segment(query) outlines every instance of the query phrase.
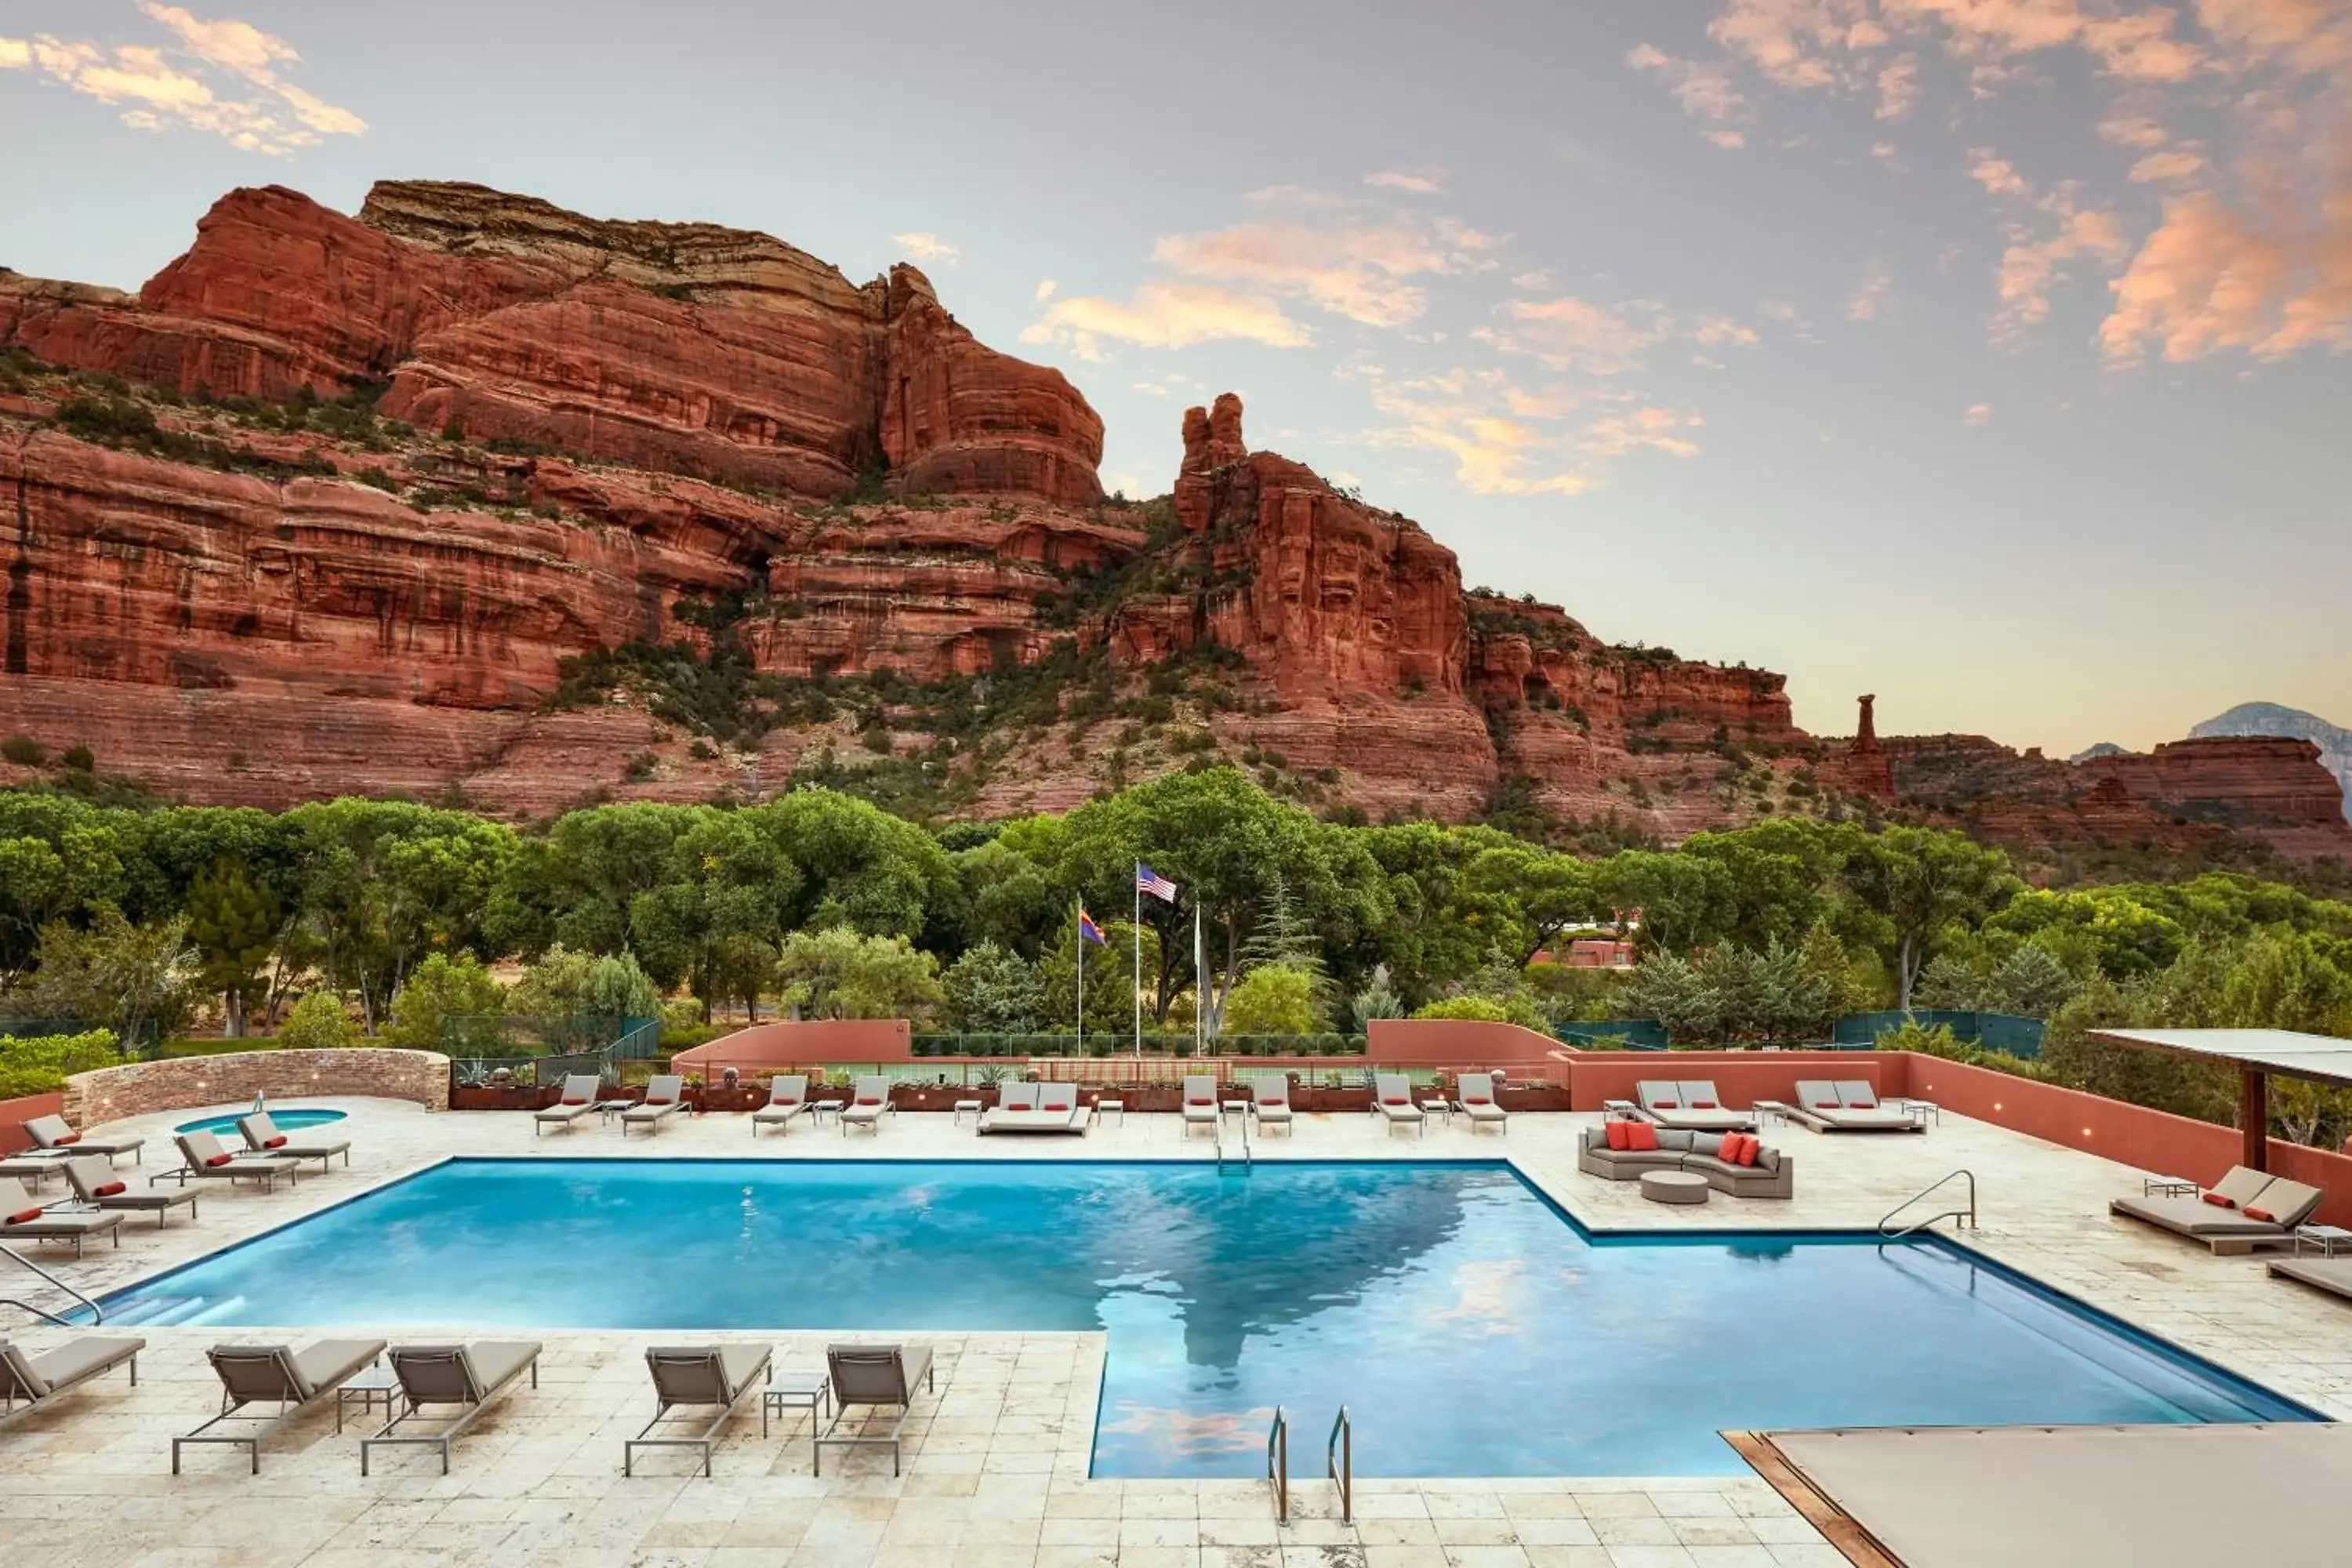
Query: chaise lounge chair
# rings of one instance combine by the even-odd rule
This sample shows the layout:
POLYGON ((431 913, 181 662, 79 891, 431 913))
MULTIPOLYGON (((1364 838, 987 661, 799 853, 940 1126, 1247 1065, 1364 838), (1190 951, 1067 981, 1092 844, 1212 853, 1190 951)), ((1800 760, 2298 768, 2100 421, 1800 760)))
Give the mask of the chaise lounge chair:
POLYGON ((650 1135, 658 1131, 660 1125, 681 1107, 683 1094, 684 1075, 656 1075, 649 1079, 642 1101, 620 1114, 622 1134, 625 1139, 632 1127, 643 1129, 650 1135))
POLYGON ((1412 1125, 1418 1132, 1425 1132, 1425 1114, 1411 1097, 1409 1077, 1400 1074, 1377 1074, 1375 1078, 1374 1111, 1383 1117, 1391 1134, 1400 1125, 1412 1125))
POLYGON ((863 1127, 872 1133, 877 1133, 881 1119, 896 1112, 890 1099, 888 1079, 883 1075, 866 1075, 856 1079, 850 1103, 843 1108, 837 1119, 844 1137, 852 1127, 863 1127))
POLYGON ((299 1163, 273 1154, 236 1154, 224 1148, 211 1132, 199 1131, 175 1134, 174 1141, 184 1161, 183 1167, 151 1178, 151 1186, 167 1179, 185 1183, 188 1179, 259 1180, 267 1192, 273 1189, 275 1178, 282 1174, 291 1182, 297 1181, 299 1163))
POLYGON ((387 1425, 361 1444, 361 1474, 369 1475, 372 1448, 378 1446, 432 1445, 440 1448, 444 1476, 449 1472, 450 1444, 515 1380, 528 1370, 533 1388, 538 1386, 537 1363, 542 1346, 537 1342, 478 1342, 457 1344, 402 1346, 392 1349, 388 1357, 399 1386, 398 1402, 387 1425), (460 1413, 436 1433, 398 1431, 428 1405, 461 1406, 460 1413))
POLYGON ((62 1175, 68 1160, 71 1157, 69 1152, 26 1151, 11 1156, 0 1157, 0 1176, 26 1183, 33 1192, 37 1192, 42 1183, 53 1175, 62 1175))
POLYGON ((551 1127, 566 1131, 593 1112, 603 1084, 598 1074, 568 1075, 564 1079, 558 1103, 536 1111, 534 1117, 534 1136, 551 1127))
POLYGON ((12 1177, 0 1176, 0 1243, 18 1240, 72 1242, 77 1258, 81 1257, 86 1240, 96 1234, 114 1232, 113 1242, 119 1247, 121 1214, 79 1209, 47 1209, 12 1177))
POLYGON ((1747 1131, 1754 1125, 1753 1113, 1725 1108, 1712 1080, 1643 1080, 1636 1084, 1637 1102, 1642 1118, 1658 1126, 1681 1131, 1724 1133, 1747 1131))
MULTIPOLYGON (((713 1440, 746 1395, 770 1380, 772 1347, 754 1345, 709 1345, 695 1347, 651 1347, 645 1353, 657 1400, 656 1413, 636 1436, 625 1442, 625 1476, 633 1475, 634 1451, 637 1447, 684 1447, 700 1449, 702 1476, 710 1477, 713 1440), (647 1436, 679 1406, 711 1406, 710 1419, 692 1435, 656 1437, 647 1436)), ((763 1436, 765 1433, 766 1405, 763 1400, 763 1436)))
POLYGON ((278 1130, 269 1113, 265 1110, 240 1117, 236 1125, 251 1153, 282 1158, 299 1162, 315 1159, 320 1161, 322 1172, 331 1168, 333 1158, 340 1154, 348 1169, 351 1144, 348 1140, 306 1135, 299 1142, 278 1130))
POLYGON ((2122 1197, 2111 1201, 2110 1213, 2137 1219, 2207 1245, 2216 1255, 2242 1255, 2263 1246, 2292 1242, 2294 1232, 2325 1199, 2321 1189, 2237 1165, 2212 1187, 2193 1197, 2122 1197))
POLYGON ((811 1113, 812 1108, 807 1096, 808 1079, 806 1075, 783 1075, 772 1079, 770 1101, 752 1113, 752 1129, 755 1139, 762 1129, 773 1127, 788 1136, 791 1123, 795 1118, 811 1113))
POLYGON ((2352 1300, 2352 1257, 2296 1257, 2269 1260, 2266 1272, 2273 1277, 2289 1279, 2352 1300))
POLYGON ((320 1403, 333 1400, 337 1406, 337 1432, 342 1427, 341 1402, 334 1396, 341 1386, 383 1355, 384 1341, 333 1340, 316 1342, 297 1352, 285 1346, 214 1346, 206 1355, 223 1387, 221 1411, 189 1433, 173 1438, 173 1474, 180 1474, 184 1445, 223 1444, 248 1447, 251 1473, 257 1473, 259 1446, 280 1427, 320 1403), (247 1435, 214 1433, 212 1429, 231 1419, 259 1420, 264 1424, 247 1435), (268 1416, 245 1416, 245 1405, 274 1402, 279 1408, 268 1416))
POLYGON ((1455 1110, 1468 1119, 1474 1136, 1480 1127, 1491 1126, 1499 1131, 1507 1132, 1507 1114, 1495 1100, 1495 1074, 1486 1072, 1457 1074, 1455 1110))
POLYGON ((49 1115, 34 1118, 20 1124, 22 1130, 38 1149, 53 1151, 69 1150, 76 1154, 102 1154, 112 1160, 126 1152, 133 1154, 135 1163, 143 1162, 140 1152, 145 1139, 133 1135, 99 1135, 75 1131, 62 1116, 49 1115))
POLYGON ((1080 1099, 1076 1083, 1018 1083, 1003 1086, 998 1105, 982 1115, 977 1128, 981 1134, 1001 1133, 1086 1134, 1093 1109, 1080 1099))
POLYGON ((1816 1131, 1925 1131, 1924 1127, 1908 1112, 1882 1106, 1871 1086, 1864 1080, 1797 1080, 1795 1102, 1789 1107, 1788 1116, 1816 1131))
POLYGON ((915 1384, 920 1381, 928 1390, 935 1391, 935 1373, 930 1352, 923 1347, 831 1345, 827 1351, 828 1372, 836 1408, 829 1426, 814 1439, 813 1474, 820 1474, 823 1447, 889 1446, 893 1451, 893 1476, 902 1473, 901 1431, 909 1410, 915 1384), (840 1430, 852 1407, 895 1406, 887 1430, 874 1433, 862 1416, 857 1432, 843 1436, 840 1430))
POLYGON ((1289 1136, 1295 1128, 1294 1112, 1288 1100, 1289 1078, 1286 1073, 1256 1076, 1252 1082, 1250 1110, 1263 1133, 1269 1133, 1277 1127, 1289 1136))
POLYGON ((1222 1111, 1217 1102, 1216 1079, 1213 1075, 1188 1075, 1183 1079, 1181 1131, 1188 1138, 1196 1128, 1206 1128, 1214 1133, 1218 1131, 1222 1111))
POLYGON ((185 1205, 193 1221, 198 1213, 197 1192, 184 1186, 164 1190, 132 1191, 116 1176, 110 1160, 94 1155, 66 1161, 66 1173, 69 1186, 81 1205, 92 1211, 153 1214, 159 1228, 167 1223, 170 1210, 185 1205))
POLYGON ((79 1336, 36 1354, 13 1342, 0 1339, 0 1418, 41 1405, 127 1362, 131 1386, 137 1386, 137 1357, 146 1342, 142 1339, 104 1336, 79 1336))

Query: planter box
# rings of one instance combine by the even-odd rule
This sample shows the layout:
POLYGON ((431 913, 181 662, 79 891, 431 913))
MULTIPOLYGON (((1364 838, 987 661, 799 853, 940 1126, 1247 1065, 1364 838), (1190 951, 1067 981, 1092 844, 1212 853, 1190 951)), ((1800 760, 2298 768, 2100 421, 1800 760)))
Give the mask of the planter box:
POLYGON ((520 1111, 536 1110, 553 1104, 560 1096, 557 1089, 530 1087, 499 1089, 485 1087, 460 1087, 451 1089, 449 1108, 454 1110, 480 1111, 511 1110, 520 1111))

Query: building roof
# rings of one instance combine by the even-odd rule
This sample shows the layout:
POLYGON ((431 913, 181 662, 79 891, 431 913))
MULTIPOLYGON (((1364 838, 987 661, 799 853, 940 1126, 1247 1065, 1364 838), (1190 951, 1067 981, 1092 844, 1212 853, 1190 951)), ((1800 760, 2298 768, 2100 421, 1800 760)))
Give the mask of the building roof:
POLYGON ((2147 1049, 2325 1084, 2352 1087, 2352 1040, 2271 1028, 2191 1028, 2184 1029, 2094 1029, 2089 1037, 2102 1043, 2147 1049))

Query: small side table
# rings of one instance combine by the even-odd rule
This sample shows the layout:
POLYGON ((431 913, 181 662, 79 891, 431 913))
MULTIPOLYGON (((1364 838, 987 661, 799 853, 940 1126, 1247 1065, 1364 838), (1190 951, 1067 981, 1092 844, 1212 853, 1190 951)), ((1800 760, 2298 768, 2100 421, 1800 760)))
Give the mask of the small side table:
POLYGON ((609 1124, 615 1116, 635 1108, 636 1101, 628 1100, 604 1100, 598 1101, 592 1107, 599 1115, 601 1124, 609 1124))
POLYGON ((1251 1103, 1248 1100, 1226 1100, 1220 1102, 1220 1117, 1230 1116, 1246 1121, 1251 1103))
POLYGON ((953 1124, 958 1127, 961 1125, 963 1117, 968 1113, 971 1116, 976 1127, 985 1110, 984 1102, 974 1098, 956 1100, 953 1105, 953 1124))
POLYGON ((2352 1250, 2352 1229, 2323 1225, 2305 1225, 2294 1230, 2294 1252, 2298 1257, 2305 1251, 2306 1245, 2317 1250, 2323 1258, 2334 1258, 2338 1248, 2352 1250))
POLYGON ((1111 1098, 1098 1098, 1095 1102, 1095 1110, 1097 1117, 1116 1114, 1119 1119, 1119 1125, 1123 1131, 1125 1106, 1124 1099, 1111 1098))
POLYGON ((2143 1196, 2196 1196, 2201 1190, 2196 1182, 2169 1176, 2153 1176, 2143 1180, 2143 1196))
POLYGON ((1784 1103, 1776 1100, 1759 1100, 1752 1102, 1751 1110, 1755 1112, 1759 1131, 1776 1124, 1786 1125, 1790 1108, 1784 1103))
POLYGON ((818 1373, 784 1373, 774 1374, 761 1394, 762 1437, 768 1436, 771 1419, 789 1410, 805 1409, 812 1415, 812 1442, 816 1435, 815 1421, 818 1415, 831 1414, 832 1403, 828 1375, 818 1373))
POLYGON ((1425 1119, 1433 1119, 1441 1121, 1450 1127, 1452 1110, 1451 1103, 1442 1099, 1434 1099, 1420 1102, 1420 1108, 1423 1111, 1425 1119))
POLYGON ((342 1432, 347 1412, 356 1405, 363 1422, 380 1403, 387 1420, 392 1416, 400 1386, 390 1367, 378 1361, 339 1385, 336 1391, 336 1431, 342 1432))
POLYGON ((838 1121, 845 1102, 837 1100, 814 1100, 810 1101, 812 1126, 821 1125, 828 1114, 838 1121))
POLYGON ((1604 1120, 1639 1120, 1639 1108, 1634 1102, 1622 1100, 1604 1100, 1602 1106, 1604 1120))
POLYGON ((1934 1101, 1906 1097, 1902 1103, 1916 1125, 1924 1127, 1931 1118, 1940 1126, 1940 1107, 1934 1101))

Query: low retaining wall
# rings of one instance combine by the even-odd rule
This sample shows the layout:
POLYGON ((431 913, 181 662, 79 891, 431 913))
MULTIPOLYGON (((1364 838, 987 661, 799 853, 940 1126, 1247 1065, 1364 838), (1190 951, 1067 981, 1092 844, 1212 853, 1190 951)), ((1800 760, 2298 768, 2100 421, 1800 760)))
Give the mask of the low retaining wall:
POLYGON ((1847 1051, 1804 1052, 1675 1051, 1672 1052, 1562 1052, 1573 1105, 1579 1110, 1599 1110, 1608 1100, 1634 1100, 1636 1083, 1644 1080, 1712 1079, 1725 1105, 1746 1110, 1760 1098, 1793 1104, 1798 1079, 1867 1080, 1881 1097, 1910 1093, 1905 1064, 1909 1054, 1847 1051))
POLYGON ((22 1123, 38 1117, 63 1113, 65 1096, 60 1091, 0 1100, 0 1155, 13 1154, 32 1146, 33 1142, 22 1130, 22 1123))
POLYGON ((129 1117, 248 1100, 258 1091, 275 1098, 348 1096, 410 1100, 435 1111, 448 1110, 449 1059, 439 1053, 359 1047, 346 1049, 267 1050, 141 1062, 78 1074, 67 1079, 64 1113, 76 1126, 89 1127, 129 1117))
POLYGON ((844 1019, 758 1024, 675 1055, 672 1070, 691 1074, 728 1064, 748 1071, 764 1064, 784 1067, 818 1062, 899 1063, 912 1061, 911 1024, 904 1019, 844 1019))
POLYGON ((1514 1024, 1470 1020, 1432 1019, 1377 1019, 1367 1022, 1367 1060, 1381 1066, 1451 1062, 1485 1065, 1544 1062, 1561 1048, 1560 1041, 1549 1035, 1514 1024))

